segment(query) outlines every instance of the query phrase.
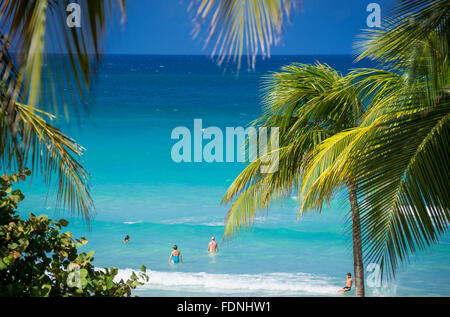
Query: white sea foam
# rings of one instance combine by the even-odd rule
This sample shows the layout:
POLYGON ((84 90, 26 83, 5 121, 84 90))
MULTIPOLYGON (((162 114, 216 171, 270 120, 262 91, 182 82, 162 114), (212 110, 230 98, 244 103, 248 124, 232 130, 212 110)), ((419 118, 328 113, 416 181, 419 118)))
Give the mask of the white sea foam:
POLYGON ((216 227, 224 226, 224 221, 219 221, 217 222, 209 222, 201 223, 201 225, 214 227, 218 226, 216 227))
POLYGON ((134 224, 143 223, 143 221, 141 220, 137 221, 131 222, 122 222, 125 224, 130 224, 128 225, 134 224))
MULTIPOLYGON (((202 272, 198 273, 178 272, 165 272, 148 270, 147 273, 150 277, 150 281, 144 285, 139 287, 139 290, 175 290, 189 292, 199 292, 203 293, 228 294, 244 295, 249 294, 265 296, 265 295, 280 296, 298 295, 313 296, 332 296, 337 295, 337 291, 340 287, 333 284, 329 278, 321 276, 304 273, 276 273, 254 274, 214 274, 202 272)), ((126 279, 133 273, 132 269, 119 270, 116 280, 126 279)))
MULTIPOLYGON (((200 217, 183 217, 176 219, 166 220, 159 222, 167 225, 178 225, 182 224, 191 225, 200 225, 214 227, 220 227, 225 225, 224 219, 220 217, 216 217, 212 219, 209 217, 202 216, 200 217)), ((267 216, 257 216, 253 219, 254 223, 262 223, 266 222, 269 218, 272 219, 278 219, 274 216, 267 216)))
POLYGON ((177 224, 199 225, 214 226, 221 226, 225 225, 223 220, 218 221, 214 221, 216 220, 209 217, 202 216, 200 217, 181 217, 181 218, 162 221, 161 223, 166 224, 172 225, 177 224))

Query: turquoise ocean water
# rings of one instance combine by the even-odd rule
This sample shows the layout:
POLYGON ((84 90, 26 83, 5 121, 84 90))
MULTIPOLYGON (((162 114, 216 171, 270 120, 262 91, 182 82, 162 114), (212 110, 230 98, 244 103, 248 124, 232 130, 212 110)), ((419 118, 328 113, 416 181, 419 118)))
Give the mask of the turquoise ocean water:
MULTIPOLYGON (((183 126, 193 129, 193 119, 203 119, 203 127, 244 127, 260 115, 260 84, 263 76, 290 62, 312 63, 316 60, 330 65, 343 72, 355 66, 351 56, 276 56, 258 63, 255 72, 241 71, 238 77, 230 68, 226 73, 205 57, 197 56, 106 56, 99 70, 89 106, 90 113, 82 113, 80 123, 67 124, 61 119, 57 125, 87 149, 82 162, 92 175, 92 191, 96 208, 95 217, 90 230, 81 221, 55 209, 54 195, 46 190, 39 178, 35 178, 31 185, 20 186, 27 197, 20 207, 22 213, 46 214, 71 220, 70 230, 77 236, 86 236, 89 240, 87 250, 95 250, 95 265, 100 266, 114 266, 120 268, 120 276, 125 277, 144 263, 150 271, 150 283, 135 291, 138 296, 336 296, 347 272, 353 272, 351 238, 346 225, 349 209, 344 195, 338 195, 321 214, 310 214, 297 222, 297 202, 294 196, 277 204, 258 217, 250 230, 219 245, 221 251, 212 257, 205 251, 211 235, 221 241, 226 207, 219 203, 228 186, 244 167, 244 163, 173 163, 170 150, 177 141, 170 138, 174 127, 183 126), (172 244, 177 244, 183 255, 183 263, 175 266, 168 263, 172 244), (126 233, 132 237, 129 244, 121 243, 126 233)), ((368 287, 368 294, 374 296, 450 296, 450 238, 446 235, 440 244, 401 270, 396 280, 382 288, 368 287)))

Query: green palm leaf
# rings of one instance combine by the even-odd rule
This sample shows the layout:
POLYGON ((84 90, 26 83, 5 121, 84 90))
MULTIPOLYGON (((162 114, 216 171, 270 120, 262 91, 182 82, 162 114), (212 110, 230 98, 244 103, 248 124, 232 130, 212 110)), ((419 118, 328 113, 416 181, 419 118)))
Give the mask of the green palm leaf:
POLYGON ((447 231, 450 220, 449 197, 448 192, 450 175, 447 162, 449 155, 450 116, 450 106, 448 96, 438 107, 401 116, 384 122, 376 127, 376 132, 366 139, 364 147, 365 153, 353 167, 360 177, 359 190, 362 201, 360 205, 363 227, 363 237, 367 252, 368 259, 382 265, 383 271, 387 278, 394 277, 398 264, 407 262, 410 254, 414 254, 418 251, 423 251, 437 242, 442 234, 447 231))
POLYGON ((21 147, 20 152, 15 148, 16 141, 4 120, 0 120, 0 145, 2 149, 0 153, 0 161, 3 167, 13 162, 11 167, 21 170, 26 163, 33 169, 43 174, 47 185, 51 183, 53 174, 57 175, 57 201, 61 202, 89 222, 92 215, 93 205, 89 190, 89 174, 76 159, 85 152, 82 147, 55 127, 47 123, 45 118, 54 120, 54 116, 32 107, 17 103, 15 109, 20 120, 17 126, 21 147))

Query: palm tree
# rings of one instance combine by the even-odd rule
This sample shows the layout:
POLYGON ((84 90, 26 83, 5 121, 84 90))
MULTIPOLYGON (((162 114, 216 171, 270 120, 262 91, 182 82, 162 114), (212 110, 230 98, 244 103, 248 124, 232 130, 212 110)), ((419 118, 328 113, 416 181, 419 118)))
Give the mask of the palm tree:
MULTIPOLYGON (((352 209, 359 211, 361 235, 365 258, 381 265, 382 278, 393 278, 400 264, 407 262, 412 254, 425 250, 439 241, 439 237, 447 231, 450 220, 448 191, 450 175, 446 159, 450 157, 449 142, 450 129, 449 74, 449 52, 448 48, 449 32, 448 18, 450 6, 446 0, 412 1, 404 0, 393 7, 384 29, 367 32, 362 46, 363 50, 360 58, 368 57, 380 62, 384 69, 358 69, 341 80, 340 89, 330 89, 328 101, 352 90, 353 97, 365 106, 366 111, 356 127, 330 136, 310 147, 306 158, 292 140, 292 144, 280 148, 280 175, 261 176, 257 173, 258 165, 253 163, 236 179, 222 201, 228 202, 238 196, 227 215, 225 237, 252 221, 255 211, 265 208, 272 197, 283 198, 285 193, 293 189, 299 189, 302 204, 299 212, 320 208, 343 183, 347 184, 352 209)), ((358 215, 354 213, 353 228, 358 227, 358 215)), ((278 119, 279 113, 275 112, 268 115, 278 119)), ((293 98, 285 100, 295 102, 297 95, 292 94, 293 98)), ((283 92, 278 91, 273 97, 283 96, 283 92)), ((291 116, 287 115, 284 120, 291 120, 291 116)), ((305 139, 309 130, 304 130, 305 139)))
MULTIPOLYGON (((295 64, 283 67, 280 71, 269 76, 265 89, 263 116, 254 123, 255 126, 272 127, 280 127, 280 148, 271 151, 279 151, 279 167, 277 172, 270 174, 263 174, 258 170, 264 160, 264 156, 251 163, 236 179, 228 189, 222 201, 228 203, 235 199, 226 217, 225 238, 252 223, 256 211, 261 211, 269 206, 271 200, 283 198, 305 186, 318 186, 303 182, 310 179, 305 173, 317 173, 322 171, 306 169, 310 161, 321 162, 321 167, 329 163, 332 158, 315 156, 316 148, 333 135, 357 126, 364 111, 363 105, 357 97, 357 90, 347 83, 346 78, 330 67, 319 63, 315 65, 295 64)), ((358 180, 348 171, 345 176, 335 181, 348 187, 352 224, 354 266, 357 296, 364 296, 364 270, 362 254, 361 235, 358 200, 356 195, 358 180)), ((322 201, 314 200, 312 194, 304 200, 298 216, 309 210, 322 210, 322 201)), ((330 200, 332 192, 328 192, 328 196, 321 198, 330 200)), ((328 186, 323 183, 319 186, 328 186)), ((274 154, 270 151, 267 155, 274 154)), ((334 176, 340 176, 336 172, 334 176)))
MULTIPOLYGON (((340 170, 351 170, 359 180, 357 194, 360 198, 360 209, 364 252, 368 260, 381 265, 382 277, 388 280, 394 277, 399 266, 409 261, 411 256, 424 251, 438 242, 440 237, 447 231, 450 220, 450 196, 448 192, 450 175, 448 164, 450 127, 450 78, 448 42, 450 38, 449 18, 450 4, 446 1, 403 1, 392 10, 397 18, 387 21, 384 29, 366 33, 361 58, 368 57, 380 62, 384 69, 358 69, 348 76, 361 100, 371 103, 358 128, 333 136, 323 144, 316 154, 340 157, 340 170)), ((304 189, 319 198, 327 188, 304 189)), ((314 174, 308 182, 314 182, 314 174)), ((313 163, 309 168, 315 168, 313 163)))

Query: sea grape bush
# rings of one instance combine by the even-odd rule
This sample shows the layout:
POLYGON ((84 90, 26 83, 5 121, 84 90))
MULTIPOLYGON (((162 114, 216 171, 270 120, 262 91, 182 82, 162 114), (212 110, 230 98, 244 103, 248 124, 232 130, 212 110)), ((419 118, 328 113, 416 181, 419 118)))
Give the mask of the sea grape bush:
POLYGON ((149 280, 145 266, 141 266, 141 272, 137 274, 133 273, 129 279, 115 282, 114 278, 119 273, 117 268, 96 269, 92 263, 94 251, 78 253, 78 248, 88 243, 86 238, 74 239, 71 232, 61 232, 68 225, 68 221, 63 219, 54 221, 44 215, 36 216, 30 212, 28 219, 23 219, 16 213, 18 205, 25 197, 18 188, 13 191, 13 183, 23 180, 31 173, 28 169, 18 173, 0 176, 0 296, 37 296, 42 297, 53 296, 101 296, 116 297, 131 296, 131 290, 149 280))

